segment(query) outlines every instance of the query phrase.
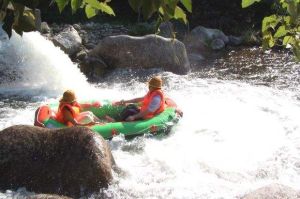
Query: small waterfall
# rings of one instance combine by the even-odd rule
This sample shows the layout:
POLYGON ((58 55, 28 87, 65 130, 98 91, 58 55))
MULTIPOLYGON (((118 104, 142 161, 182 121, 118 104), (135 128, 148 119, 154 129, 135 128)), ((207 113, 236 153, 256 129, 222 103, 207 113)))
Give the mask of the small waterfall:
POLYGON ((0 94, 38 95, 42 94, 55 96, 59 93, 66 89, 83 90, 89 86, 84 75, 80 71, 76 65, 69 58, 64 52, 57 47, 54 46, 52 42, 46 39, 37 32, 24 33, 22 37, 14 32, 10 39, 6 36, 3 30, 1 30, 0 45, 0 94))

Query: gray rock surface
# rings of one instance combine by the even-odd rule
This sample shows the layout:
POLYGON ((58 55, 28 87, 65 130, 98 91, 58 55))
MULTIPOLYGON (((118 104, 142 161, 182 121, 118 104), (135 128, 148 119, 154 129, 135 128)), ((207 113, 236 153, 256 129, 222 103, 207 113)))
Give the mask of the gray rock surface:
POLYGON ((99 57, 89 57, 87 55, 84 61, 80 63, 80 70, 90 78, 94 80, 98 79, 103 76, 108 69, 109 68, 105 62, 99 57))
POLYGON ((71 56, 79 51, 82 43, 82 40, 77 31, 70 25, 70 26, 66 28, 61 32, 52 38, 54 39, 52 40, 55 45, 60 47, 65 53, 71 56))
POLYGON ((260 188, 249 193, 242 197, 242 199, 299 199, 300 197, 300 192, 293 189, 289 187, 283 185, 277 184, 270 184, 270 185, 260 188))
POLYGON ((20 187, 24 187, 28 190, 37 193, 47 193, 77 197, 93 192, 97 192, 101 187, 107 187, 112 177, 111 169, 114 162, 111 152, 107 143, 102 137, 85 127, 76 127, 52 130, 39 127, 24 125, 16 125, 0 131, 0 169, 1 173, 0 184, 0 190, 15 189, 20 187))
POLYGON ((241 45, 243 42, 243 37, 238 37, 230 35, 229 37, 228 35, 229 40, 228 45, 235 46, 241 45))
POLYGON ((47 22, 42 22, 41 25, 41 33, 44 34, 50 33, 51 30, 50 29, 49 24, 48 26, 47 22))
POLYGON ((99 58, 105 62, 110 68, 128 68, 126 67, 135 68, 162 68, 167 71, 170 71, 177 74, 187 74, 190 69, 190 65, 188 60, 186 51, 185 47, 183 43, 175 39, 174 40, 155 35, 149 35, 141 37, 134 37, 126 35, 121 35, 117 36, 113 36, 107 37, 100 41, 96 47, 88 53, 88 58, 99 58))
POLYGON ((229 38, 221 31, 217 29, 212 29, 206 28, 202 26, 198 26, 191 31, 190 34, 185 37, 184 42, 188 51, 188 54, 191 50, 193 53, 197 53, 194 51, 198 51, 199 54, 205 54, 206 51, 213 50, 219 50, 225 47, 225 45, 229 43, 229 38))
POLYGON ((220 50, 224 48, 225 46, 225 42, 223 40, 218 38, 219 39, 215 39, 211 41, 210 47, 214 50, 220 50))

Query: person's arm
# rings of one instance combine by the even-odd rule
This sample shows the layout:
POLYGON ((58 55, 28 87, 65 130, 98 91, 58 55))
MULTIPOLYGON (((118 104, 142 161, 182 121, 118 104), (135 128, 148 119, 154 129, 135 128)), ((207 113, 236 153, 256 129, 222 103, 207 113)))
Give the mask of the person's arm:
POLYGON ((64 108, 62 111, 63 117, 64 117, 66 121, 70 122, 75 126, 87 126, 92 125, 97 123, 93 122, 92 122, 85 124, 80 123, 76 120, 68 109, 64 108))
POLYGON ((71 113, 67 108, 63 108, 62 112, 63 118, 66 120, 64 121, 70 122, 75 126, 76 126, 80 124, 74 119, 72 114, 71 113))

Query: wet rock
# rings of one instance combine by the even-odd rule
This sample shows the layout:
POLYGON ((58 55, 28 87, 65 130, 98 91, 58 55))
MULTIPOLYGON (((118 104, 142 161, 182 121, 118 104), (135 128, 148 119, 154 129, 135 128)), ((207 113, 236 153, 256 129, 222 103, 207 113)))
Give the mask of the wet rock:
POLYGON ((188 59, 189 57, 190 64, 192 68, 196 68, 200 65, 202 64, 205 59, 202 55, 198 54, 195 54, 191 53, 192 54, 188 54, 188 59))
POLYGON ((82 39, 82 44, 84 45, 88 43, 89 42, 89 38, 88 34, 85 30, 81 30, 80 29, 79 34, 82 39))
POLYGON ((69 26, 66 28, 61 32, 57 35, 53 37, 53 40, 52 40, 55 45, 60 47, 65 53, 71 56, 80 50, 80 47, 82 43, 82 40, 78 33, 73 27, 74 26, 69 26))
POLYGON ((245 195, 242 199, 299 199, 300 197, 300 192, 292 189, 292 188, 283 185, 277 184, 273 184, 266 186, 253 191, 245 195))
POLYGON ((82 35, 80 34, 83 40, 83 43, 87 49, 91 49, 97 45, 100 40, 108 36, 113 36, 117 35, 128 34, 128 28, 122 25, 117 25, 105 23, 98 23, 88 22, 90 23, 80 24, 81 29, 80 33, 84 32, 87 34, 82 35))
POLYGON ((190 65, 188 60, 186 51, 185 47, 183 43, 175 39, 174 40, 165 38, 155 35, 149 35, 141 37, 134 37, 126 35, 121 35, 117 36, 113 36, 107 37, 100 41, 98 45, 94 49, 89 52, 88 56, 97 58, 101 58, 110 68, 123 68, 127 67, 138 68, 162 68, 165 70, 170 71, 177 74, 184 74, 188 73, 190 69, 190 65))
POLYGON ((41 13, 40 9, 34 9, 35 23, 36 30, 41 31, 41 24, 42 22, 41 17, 41 13))
POLYGON ((80 31, 81 29, 81 28, 80 24, 73 24, 73 28, 74 26, 75 30, 80 31))
POLYGON ((229 37, 228 35, 229 40, 228 45, 235 46, 241 45, 243 41, 243 38, 242 37, 238 37, 230 35, 229 37))
POLYGON ((81 62, 79 66, 81 71, 85 74, 91 79, 96 80, 100 78, 107 72, 108 68, 107 64, 100 58, 98 57, 93 57, 89 56, 91 57, 85 57, 85 59, 81 62))
POLYGON ((203 41, 211 41, 215 39, 219 39, 223 40, 225 44, 227 44, 229 40, 228 38, 221 30, 215 29, 206 28, 202 26, 198 26, 191 31, 191 35, 198 37, 203 41))
POLYGON ((41 33, 44 34, 50 33, 50 28, 47 23, 48 22, 42 22, 41 25, 41 33))
POLYGON ((96 45, 94 43, 90 42, 88 43, 87 44, 86 42, 85 47, 90 50, 96 47, 96 45))
POLYGON ((87 54, 86 50, 82 50, 76 54, 76 59, 82 61, 86 58, 87 54))
POLYGON ((208 48, 213 49, 213 48, 218 49, 222 49, 219 47, 225 46, 229 41, 228 37, 221 31, 217 29, 212 29, 206 28, 202 26, 197 26, 199 27, 194 28, 191 32, 185 39, 184 43, 185 43, 187 47, 192 48, 203 48, 204 50, 208 48))
POLYGON ((5 129, 0 132, 0 169, 1 173, 0 184, 0 190, 15 189, 19 187, 26 187, 27 190, 37 193, 49 193, 77 197, 93 192, 97 192, 101 187, 107 187, 112 177, 111 169, 114 162, 111 152, 105 140, 100 136, 89 129, 84 127, 78 127, 59 129, 46 129, 38 127, 25 125, 17 125, 5 129))
POLYGON ((210 44, 211 49, 216 50, 220 50, 224 48, 225 46, 225 42, 221 39, 214 39, 210 44))

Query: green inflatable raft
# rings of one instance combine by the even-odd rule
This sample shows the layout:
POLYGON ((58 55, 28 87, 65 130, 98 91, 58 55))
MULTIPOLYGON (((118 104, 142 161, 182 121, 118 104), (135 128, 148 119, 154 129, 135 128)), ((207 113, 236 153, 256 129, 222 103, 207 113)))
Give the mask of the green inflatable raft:
MULTIPOLYGON (((110 122, 89 126, 89 128, 101 135, 106 139, 109 139, 116 135, 123 134, 127 138, 145 134, 150 133, 156 135, 160 135, 169 132, 171 127, 175 125, 178 121, 180 117, 178 114, 176 103, 168 97, 165 101, 165 110, 161 113, 150 119, 144 120, 139 120, 131 122, 127 122, 123 121, 119 122, 110 122)), ((115 105, 111 101, 107 100, 100 101, 90 100, 91 101, 79 102, 84 111, 90 111, 100 119, 104 118, 106 115, 118 120, 120 117, 121 112, 125 109, 125 106, 115 105)), ((61 123, 56 120, 56 112, 58 108, 59 103, 53 103, 40 106, 36 111, 35 116, 34 125, 47 128, 63 128, 68 127, 61 123)))

